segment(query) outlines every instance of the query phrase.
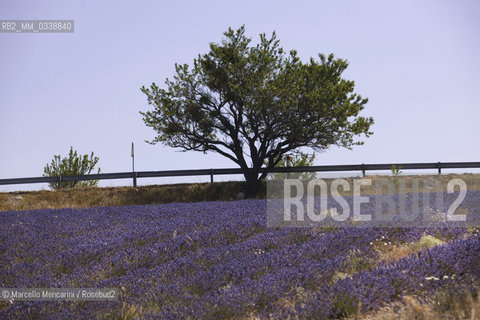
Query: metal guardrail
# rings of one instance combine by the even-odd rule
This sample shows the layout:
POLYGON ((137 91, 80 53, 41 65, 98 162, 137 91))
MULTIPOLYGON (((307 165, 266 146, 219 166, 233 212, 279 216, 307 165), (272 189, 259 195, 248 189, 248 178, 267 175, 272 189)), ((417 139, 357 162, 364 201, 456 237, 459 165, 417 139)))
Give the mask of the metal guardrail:
MULTIPOLYGON (((40 177, 1 179, 0 180, 0 185, 21 184, 46 183, 59 183, 63 181, 105 180, 116 179, 129 179, 157 177, 192 176, 210 176, 212 183, 214 175, 244 174, 240 168, 221 168, 219 169, 203 169, 181 170, 149 171, 108 173, 74 176, 40 177)), ((436 169, 440 175, 442 169, 453 169, 480 168, 480 162, 438 162, 436 163, 400 163, 378 164, 335 165, 312 166, 306 167, 280 167, 271 169, 270 172, 279 172, 283 173, 296 172, 328 172, 351 171, 361 171, 364 177, 367 171, 384 170, 391 170, 392 166, 401 167, 402 170, 417 169, 436 169)), ((266 168, 261 168, 260 173, 264 172, 266 168)))

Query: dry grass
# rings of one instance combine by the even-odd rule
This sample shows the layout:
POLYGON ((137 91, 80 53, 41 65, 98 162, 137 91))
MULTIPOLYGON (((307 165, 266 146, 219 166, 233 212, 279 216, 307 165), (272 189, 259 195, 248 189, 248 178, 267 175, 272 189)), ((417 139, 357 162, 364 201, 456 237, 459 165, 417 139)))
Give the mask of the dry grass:
POLYGON ((420 249, 415 246, 407 244, 401 245, 393 247, 393 249, 389 250, 382 250, 380 256, 380 261, 390 262, 392 261, 401 259, 409 256, 414 253, 418 252, 419 250, 420 249))
POLYGON ((69 208, 82 208, 106 206, 118 206, 175 202, 188 202, 222 200, 228 201, 236 199, 236 194, 243 190, 244 186, 244 182, 220 182, 216 183, 181 184, 169 185, 161 185, 143 186, 136 189, 130 187, 86 188, 81 188, 53 191, 41 190, 43 191, 20 192, 0 193, 0 211, 69 208))
POLYGON ((440 320, 444 319, 461 320, 471 320, 480 319, 480 297, 479 293, 472 293, 467 291, 463 291, 452 293, 448 293, 445 291, 441 291, 427 303, 422 303, 418 298, 410 296, 405 296, 402 301, 385 307, 380 310, 366 314, 360 315, 355 318, 361 320, 409 320, 413 319, 418 320, 440 320))
POLYGON ((390 242, 386 239, 380 241, 374 244, 376 250, 379 254, 379 258, 378 262, 383 262, 390 263, 397 260, 407 257, 418 252, 423 249, 432 247, 443 244, 444 242, 430 235, 426 235, 422 237, 422 238, 415 242, 403 244, 398 244, 390 242))

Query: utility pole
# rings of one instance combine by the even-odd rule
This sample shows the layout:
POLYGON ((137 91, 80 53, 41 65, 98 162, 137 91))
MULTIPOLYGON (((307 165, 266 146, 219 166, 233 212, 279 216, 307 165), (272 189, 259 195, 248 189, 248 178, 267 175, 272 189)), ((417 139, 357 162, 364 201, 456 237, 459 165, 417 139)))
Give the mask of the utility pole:
POLYGON ((131 149, 132 165, 133 181, 133 187, 136 188, 137 188, 137 179, 134 164, 134 144, 132 141, 131 149))

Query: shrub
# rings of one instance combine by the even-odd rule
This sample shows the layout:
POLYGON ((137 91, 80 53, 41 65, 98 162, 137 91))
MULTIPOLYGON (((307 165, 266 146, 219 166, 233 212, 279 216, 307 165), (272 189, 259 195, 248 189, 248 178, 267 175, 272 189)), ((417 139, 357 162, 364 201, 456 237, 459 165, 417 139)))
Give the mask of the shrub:
MULTIPOLYGON (((288 167, 286 166, 295 167, 306 167, 314 165, 315 155, 315 151, 311 154, 296 151, 290 155, 290 161, 287 161, 286 157, 282 158, 278 163, 276 167, 288 167)), ((290 173, 271 173, 269 178, 273 180, 282 180, 287 178, 292 179, 297 179, 310 180, 316 178, 316 172, 292 172, 290 173)))
MULTIPOLYGON (((62 159, 60 155, 54 155, 54 158, 50 164, 46 164, 44 168, 44 176, 54 177, 61 176, 73 176, 91 174, 99 160, 99 158, 95 156, 93 152, 89 155, 78 155, 76 150, 75 152, 71 146, 68 156, 62 159)), ((86 181, 63 181, 50 183, 50 188, 57 190, 58 189, 62 189, 80 187, 90 187, 98 185, 98 180, 88 180, 86 181)), ((100 169, 99 167, 96 173, 100 173, 100 169)))

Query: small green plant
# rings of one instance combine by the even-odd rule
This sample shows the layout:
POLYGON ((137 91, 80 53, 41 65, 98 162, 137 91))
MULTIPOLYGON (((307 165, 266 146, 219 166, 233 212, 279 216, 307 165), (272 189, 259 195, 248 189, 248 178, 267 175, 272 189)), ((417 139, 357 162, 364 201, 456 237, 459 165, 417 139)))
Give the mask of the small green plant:
POLYGON ((360 300, 349 292, 344 292, 339 294, 332 299, 332 310, 335 316, 335 319, 347 317, 352 317, 358 314, 361 310, 361 304, 360 300))
POLYGON ((394 185, 396 189, 398 188, 398 184, 399 184, 398 178, 402 172, 401 169, 402 167, 400 166, 392 165, 391 170, 393 178, 394 185))
POLYGON ((420 238, 419 243, 420 248, 431 248, 438 245, 443 245, 444 243, 445 242, 441 240, 434 237, 435 236, 428 235, 424 235, 420 238))
POLYGON ((360 250, 356 249, 349 253, 348 257, 347 258, 347 268, 346 270, 347 274, 352 274, 363 271, 367 270, 370 271, 373 267, 375 263, 373 259, 365 257, 360 250))
MULTIPOLYGON (((95 156, 93 152, 89 155, 80 155, 71 147, 68 156, 62 159, 60 155, 54 155, 54 158, 50 164, 46 164, 44 168, 44 176, 52 177, 63 176, 73 176, 91 174, 99 160, 99 158, 95 156)), ((50 183, 50 188, 54 190, 81 187, 92 187, 98 185, 98 180, 89 180, 87 181, 63 181, 50 183)), ((96 173, 102 172, 99 167, 96 173)))
MULTIPOLYGON (((284 156, 278 163, 275 167, 305 167, 312 166, 314 162, 316 156, 314 152, 310 155, 310 154, 299 151, 295 151, 292 155, 284 156)), ((316 178, 316 172, 292 172, 290 173, 272 173, 269 178, 273 180, 293 179, 297 179, 310 180, 316 178)))
POLYGON ((401 170, 402 168, 401 166, 397 167, 395 166, 397 165, 392 165, 391 170, 392 174, 394 177, 398 177, 402 172, 401 170))

